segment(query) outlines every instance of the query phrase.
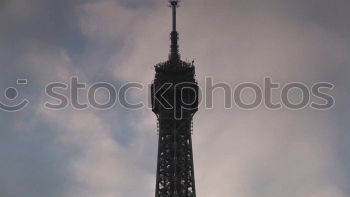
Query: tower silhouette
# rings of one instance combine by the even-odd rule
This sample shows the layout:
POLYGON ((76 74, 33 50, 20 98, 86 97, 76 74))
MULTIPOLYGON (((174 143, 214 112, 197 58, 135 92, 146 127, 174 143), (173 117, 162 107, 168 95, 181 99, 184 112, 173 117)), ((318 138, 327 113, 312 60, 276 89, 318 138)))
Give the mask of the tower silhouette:
POLYGON ((193 160, 192 141, 191 137, 192 133, 192 122, 193 116, 198 109, 198 86, 195 79, 195 68, 193 63, 186 62, 181 60, 179 52, 178 39, 178 33, 176 29, 176 13, 178 5, 178 0, 170 0, 170 6, 172 9, 172 18, 173 20, 171 36, 171 47, 168 61, 160 63, 155 66, 155 79, 151 87, 152 95, 152 111, 156 114, 158 121, 158 132, 159 136, 158 149, 156 188, 156 197, 196 197, 194 170, 193 160))

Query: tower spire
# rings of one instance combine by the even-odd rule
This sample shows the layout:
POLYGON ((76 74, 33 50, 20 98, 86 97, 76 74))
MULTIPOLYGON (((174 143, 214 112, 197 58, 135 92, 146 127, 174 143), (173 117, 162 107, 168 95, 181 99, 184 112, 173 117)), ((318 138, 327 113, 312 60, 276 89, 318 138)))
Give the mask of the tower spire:
POLYGON ((171 34, 171 48, 169 58, 170 61, 179 61, 180 59, 179 49, 178 42, 178 33, 176 29, 176 10, 178 6, 179 8, 179 0, 170 0, 170 6, 172 9, 172 26, 173 26, 171 34))
POLYGON ((178 0, 169 0, 169 4, 172 9, 172 13, 173 19, 171 37, 171 48, 168 61, 160 63, 155 66, 155 78, 151 87, 152 111, 157 115, 159 140, 158 141, 158 153, 155 197, 196 197, 195 181, 193 157, 192 142, 192 129, 193 117, 198 109, 198 102, 199 88, 195 78, 195 68, 193 64, 185 61, 181 61, 178 48, 178 34, 176 28, 176 10, 178 6, 178 0), (163 86, 167 86, 166 90, 163 86))

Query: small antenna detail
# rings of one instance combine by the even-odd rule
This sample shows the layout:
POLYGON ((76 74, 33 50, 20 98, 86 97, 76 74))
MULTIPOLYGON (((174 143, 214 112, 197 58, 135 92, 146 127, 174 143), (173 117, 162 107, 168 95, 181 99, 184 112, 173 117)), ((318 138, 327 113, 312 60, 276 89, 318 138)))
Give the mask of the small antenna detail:
POLYGON ((178 33, 176 29, 176 10, 179 6, 179 4, 180 0, 169 0, 169 7, 173 8, 172 9, 172 24, 171 41, 171 48, 169 58, 169 60, 175 61, 179 61, 180 59, 179 49, 178 42, 178 33))
POLYGON ((178 7, 179 7, 180 0, 169 0, 169 7, 175 7, 173 6, 178 7))

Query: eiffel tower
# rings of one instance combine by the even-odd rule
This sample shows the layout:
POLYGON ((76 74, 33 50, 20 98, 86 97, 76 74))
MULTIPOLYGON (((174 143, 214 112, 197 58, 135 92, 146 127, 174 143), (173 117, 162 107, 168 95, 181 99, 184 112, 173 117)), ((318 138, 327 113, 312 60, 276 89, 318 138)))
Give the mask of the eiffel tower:
POLYGON ((156 114, 158 121, 158 132, 159 136, 156 183, 156 190, 155 197, 196 197, 192 144, 192 123, 193 117, 198 109, 198 86, 195 77, 195 68, 192 62, 186 62, 181 60, 179 52, 178 39, 178 33, 176 29, 176 12, 179 5, 179 0, 170 0, 169 2, 172 9, 172 22, 171 43, 170 53, 167 61, 160 63, 155 66, 155 79, 151 87, 152 95, 152 111, 156 114))

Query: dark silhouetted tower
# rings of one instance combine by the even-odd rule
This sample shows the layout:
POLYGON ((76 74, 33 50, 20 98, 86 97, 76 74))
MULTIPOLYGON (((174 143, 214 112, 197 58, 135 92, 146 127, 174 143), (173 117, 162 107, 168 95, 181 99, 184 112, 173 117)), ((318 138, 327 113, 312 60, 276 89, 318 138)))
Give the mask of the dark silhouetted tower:
POLYGON ((193 162, 192 141, 191 137, 192 133, 192 122, 193 116, 198 109, 198 86, 195 79, 195 69, 194 64, 180 60, 178 41, 178 33, 176 30, 176 12, 178 5, 178 0, 170 0, 170 7, 172 8, 173 28, 171 35, 171 48, 168 61, 160 63, 155 66, 155 79, 151 87, 152 93, 152 108, 158 119, 158 131, 159 135, 158 150, 157 172, 156 183, 156 197, 196 197, 194 170, 193 162))

